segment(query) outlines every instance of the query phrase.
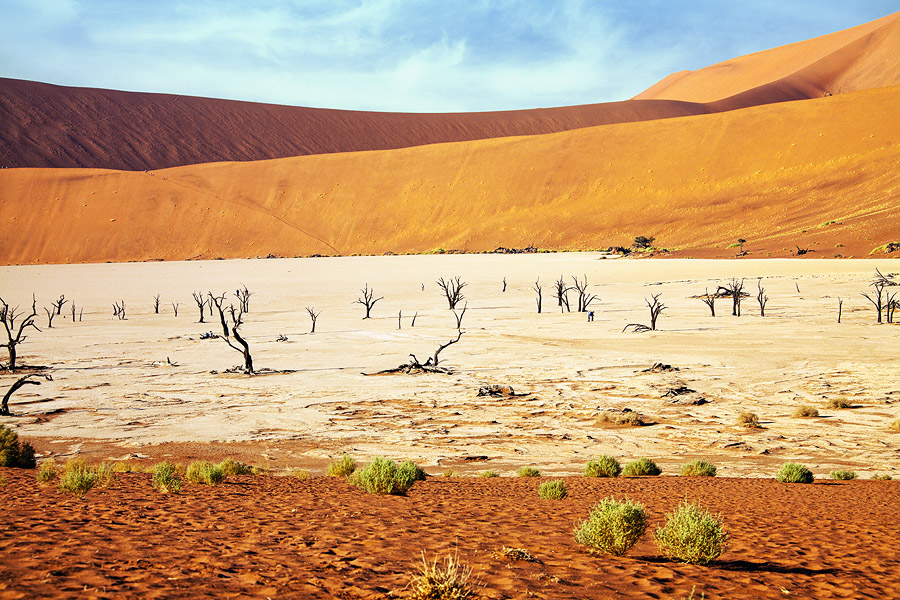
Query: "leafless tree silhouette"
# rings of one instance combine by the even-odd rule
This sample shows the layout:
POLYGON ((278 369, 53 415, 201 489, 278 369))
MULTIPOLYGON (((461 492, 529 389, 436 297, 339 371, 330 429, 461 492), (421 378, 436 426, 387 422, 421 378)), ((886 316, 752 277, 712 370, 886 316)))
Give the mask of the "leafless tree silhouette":
POLYGON ((706 288, 703 296, 699 296, 700 300, 710 308, 712 318, 715 317, 715 301, 718 295, 714 294, 710 294, 706 288))
POLYGON ((453 313, 456 320, 456 327, 459 331, 462 321, 467 309, 467 303, 459 314, 453 308, 453 313))
POLYGON ((765 318, 765 308, 768 301, 768 296, 765 295, 765 289, 761 285, 761 280, 758 280, 758 290, 757 299, 760 309, 760 316, 765 318))
POLYGON ((41 374, 31 373, 19 378, 8 390, 0 402, 0 415, 9 416, 10 414, 8 407, 8 403, 11 397, 15 392, 26 384, 41 385, 41 381, 34 380, 31 378, 41 378, 47 381, 52 381, 52 376, 49 374, 41 374))
POLYGON ((56 315, 60 315, 62 307, 67 301, 64 295, 60 295, 59 299, 50 303, 54 307, 56 315))
MULTIPOLYGON (((897 285, 891 275, 885 276, 876 267, 876 276, 870 285, 873 287, 874 291, 871 296, 867 293, 862 293, 862 295, 873 304, 877 312, 877 323, 883 323, 882 316, 885 306, 885 301, 886 297, 884 289, 885 287, 897 285)), ((888 298, 888 306, 892 303, 894 294, 888 298)), ((893 316, 893 311, 891 311, 891 319, 893 316)))
POLYGON ((460 277, 457 276, 453 278, 445 281, 442 277, 436 282, 443 292, 451 310, 455 309, 459 302, 461 302, 465 297, 461 290, 468 285, 467 283, 462 281, 460 277))
POLYGON ((627 324, 623 330, 624 331, 631 327, 636 332, 655 331, 658 318, 661 313, 667 308, 663 303, 659 301, 660 294, 653 294, 650 299, 644 299, 650 310, 650 326, 642 324, 627 324))
POLYGON ((370 314, 372 309, 377 302, 384 298, 382 297, 374 298, 374 290, 369 288, 367 283, 361 291, 362 297, 353 302, 358 303, 364 306, 366 310, 365 319, 371 318, 370 314))
POLYGON ((241 313, 249 313, 249 300, 253 293, 248 290, 246 286, 243 286, 235 291, 235 295, 238 300, 241 313))
POLYGON ((55 307, 51 307, 49 308, 45 307, 44 309, 46 314, 47 314, 48 319, 48 323, 47 327, 52 329, 52 321, 55 316, 56 316, 55 307))
POLYGON ((160 298, 159 294, 154 295, 154 313, 159 315, 160 298))
POLYGON ((205 309, 208 301, 202 292, 193 292, 192 295, 194 300, 198 307, 200 317, 198 323, 205 323, 205 309))
POLYGON ((717 294, 720 292, 724 292, 722 295, 732 298, 733 304, 733 309, 732 316, 740 316, 740 305, 743 298, 748 297, 747 293, 743 291, 744 281, 733 278, 730 283, 719 287, 717 294))
POLYGON ((113 304, 113 316, 117 317, 120 320, 126 320, 126 305, 124 300, 122 300, 113 304))
POLYGON ((310 333, 315 333, 316 325, 318 317, 321 311, 317 311, 314 307, 306 307, 306 310, 309 315, 311 320, 311 324, 312 324, 310 333))
POLYGON ((542 312, 542 288, 540 284, 539 278, 535 282, 533 288, 532 288, 536 294, 536 298, 537 312, 540 313, 542 312))
POLYGON ((172 304, 174 315, 176 317, 178 316, 178 312, 179 304, 180 303, 174 302, 172 304))
POLYGON ((573 275, 574 287, 569 289, 573 289, 578 293, 577 304, 577 312, 586 312, 590 303, 597 299, 597 296, 587 292, 588 284, 586 274, 581 282, 573 275))
POLYGON ((571 288, 567 286, 562 274, 559 279, 554 282, 556 296, 561 312, 570 312, 568 293, 571 289, 571 288))
POLYGON ((33 295, 32 311, 26 315, 17 311, 17 307, 11 307, 0 297, 0 322, 2 322, 7 338, 7 343, 4 344, 8 351, 9 359, 5 369, 13 373, 16 369, 17 349, 18 345, 26 340, 25 330, 30 327, 40 332, 41 330, 34 324, 34 320, 37 315, 35 295, 33 295), (16 325, 16 320, 20 321, 17 329, 16 325))

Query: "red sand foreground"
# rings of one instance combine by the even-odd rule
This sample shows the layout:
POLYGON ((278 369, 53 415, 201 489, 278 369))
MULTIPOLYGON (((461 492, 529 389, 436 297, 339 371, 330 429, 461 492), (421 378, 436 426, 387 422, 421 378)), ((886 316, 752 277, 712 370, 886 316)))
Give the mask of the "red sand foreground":
POLYGON ((780 484, 770 479, 643 478, 610 480, 568 477, 569 497, 561 501, 539 500, 536 489, 545 478, 446 478, 438 476, 416 484, 407 497, 372 497, 337 478, 233 477, 216 488, 187 484, 179 495, 161 495, 152 489, 148 474, 120 474, 109 489, 89 491, 84 501, 37 483, 31 470, 1 469, 4 515, 0 540, 0 598, 270 598, 400 598, 422 550, 431 557, 455 552, 475 570, 483 598, 655 598, 680 600, 692 594, 708 598, 900 598, 900 506, 897 481, 819 481, 812 485, 780 484), (623 558, 592 554, 574 542, 572 530, 596 501, 611 495, 643 501, 651 516, 650 532, 681 499, 699 500, 705 507, 724 516, 732 546, 718 561, 706 567, 669 562, 661 557, 649 533, 623 558), (491 554, 504 546, 527 549, 539 562, 510 561, 491 554))

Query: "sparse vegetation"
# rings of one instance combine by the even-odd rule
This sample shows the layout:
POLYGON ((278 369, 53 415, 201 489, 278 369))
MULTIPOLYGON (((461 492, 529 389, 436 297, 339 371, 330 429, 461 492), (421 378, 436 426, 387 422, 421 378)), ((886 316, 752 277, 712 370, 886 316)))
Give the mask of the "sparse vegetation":
POLYGON ((555 480, 542 483, 539 487, 538 494, 541 499, 545 499, 560 500, 565 498, 568 494, 564 480, 555 480))
POLYGON ((715 560, 727 549, 729 535, 725 532, 721 515, 713 515, 699 505, 684 501, 670 513, 666 514, 666 523, 657 529, 654 536, 660 551, 670 559, 682 562, 705 565, 715 560))
POLYGON ((750 429, 760 429, 759 417, 754 413, 747 411, 743 411, 739 413, 736 422, 737 426, 750 429))
POLYGON ((412 486, 417 481, 425 481, 427 476, 423 470, 411 460, 407 460, 399 465, 397 477, 409 482, 407 488, 412 486))
POLYGON ((657 476, 661 474, 661 471, 654 461, 645 457, 640 458, 640 459, 627 463, 623 470, 624 477, 645 476, 657 476))
POLYGON ((793 414, 793 418, 814 418, 819 416, 819 411, 815 407, 808 405, 802 405, 797 408, 793 414))
POLYGON ((576 542, 615 556, 622 556, 630 550, 646 531, 648 518, 643 505, 625 498, 621 502, 609 497, 594 506, 586 519, 576 526, 574 535, 576 542))
POLYGON ((470 583, 472 576, 471 568, 460 563, 457 555, 448 555, 440 565, 437 556, 432 562, 428 561, 423 550, 420 564, 417 572, 413 574, 407 587, 406 597, 412 600, 463 600, 477 598, 475 586, 470 583))
POLYGON ((365 308, 365 315, 362 319, 367 319, 371 318, 371 311, 376 303, 384 298, 382 297, 374 298, 374 290, 369 288, 367 283, 361 291, 362 296, 353 302, 363 305, 365 308))
POLYGON ((589 477, 609 477, 614 478, 619 476, 622 470, 620 463, 613 457, 606 455, 601 455, 594 461, 588 461, 584 470, 584 476, 589 477))
POLYGON ((248 465, 236 461, 231 458, 227 458, 219 463, 218 467, 226 476, 249 475, 253 474, 253 469, 248 465))
POLYGON ((58 473, 58 467, 54 459, 47 459, 42 462, 36 473, 36 478, 39 483, 45 484, 49 483, 55 479, 58 473))
POLYGON ((651 248, 655 238, 641 235, 635 237, 633 242, 632 247, 636 249, 647 249, 651 248))
POLYGON ((852 480, 857 478, 858 476, 856 472, 847 470, 838 470, 831 472, 830 476, 834 480, 852 480))
POLYGON ((415 482, 409 475, 409 471, 401 471, 393 460, 382 457, 377 457, 370 463, 353 473, 347 481, 371 494, 388 495, 405 495, 415 482))
POLYGON ((17 433, 0 424, 0 466, 4 467, 23 468, 35 468, 36 462, 34 455, 34 450, 30 443, 20 441, 17 433))
POLYGON ((617 425, 622 425, 636 427, 643 426, 647 424, 641 414, 633 411, 626 411, 628 412, 614 413, 604 412, 598 419, 598 423, 611 423, 617 425))
POLYGON ((694 476, 715 477, 717 472, 717 467, 710 462, 700 459, 696 459, 681 466, 680 475, 683 476, 694 476))
POLYGON ((485 470, 480 472, 478 476, 480 477, 487 478, 499 477, 500 475, 497 471, 493 470, 485 470))
POLYGON ((838 397, 830 398, 825 405, 825 408, 832 409, 848 409, 852 407, 852 404, 846 398, 838 397))
POLYGON ((345 454, 338 459, 330 463, 325 473, 329 476, 340 477, 349 477, 356 469, 356 461, 352 456, 345 454))
POLYGON ((891 476, 887 474, 882 474, 879 473, 871 475, 871 479, 874 480, 886 481, 893 480, 891 476))
POLYGON ((529 466, 525 466, 518 469, 516 473, 517 477, 541 477, 541 472, 537 468, 529 466))
POLYGON ((179 493, 182 486, 181 480, 177 477, 177 466, 173 463, 168 461, 164 461, 154 465, 151 480, 152 487, 162 493, 179 493))
POLYGON ((897 432, 900 432, 900 418, 897 419, 890 423, 889 428, 890 429, 897 432))
POLYGON ((88 491, 95 487, 108 487, 113 480, 113 473, 110 464, 103 463, 94 467, 88 466, 84 460, 78 459, 73 459, 66 462, 59 475, 59 487, 61 491, 71 493, 79 498, 83 498, 88 491))
POLYGON ((187 468, 185 477, 191 483, 215 486, 223 482, 227 476, 221 465, 214 464, 208 461, 194 461, 187 468))
POLYGON ((289 471, 288 475, 292 477, 300 480, 304 480, 308 479, 311 475, 310 471, 306 469, 298 468, 294 468, 289 471))
POLYGON ((776 476, 777 481, 784 483, 812 483, 814 479, 812 472, 806 467, 797 463, 789 462, 782 465, 776 476))

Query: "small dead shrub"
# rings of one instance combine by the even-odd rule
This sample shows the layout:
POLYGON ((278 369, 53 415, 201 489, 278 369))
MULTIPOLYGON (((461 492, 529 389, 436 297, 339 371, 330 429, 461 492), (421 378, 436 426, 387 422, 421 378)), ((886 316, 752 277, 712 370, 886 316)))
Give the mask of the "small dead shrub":
POLYGON ((341 477, 350 477, 356 469, 356 461, 351 455, 345 454, 328 465, 326 473, 328 476, 341 477))
POLYGON ((641 414, 633 411, 626 411, 628 412, 614 413, 605 412, 598 418, 598 422, 602 424, 610 424, 635 427, 647 425, 647 423, 641 414))
POLYGON ((828 400, 829 401, 825 404, 825 408, 832 409, 848 409, 852 407, 851 402, 845 398, 840 397, 836 397, 828 400))
POLYGON ((793 418, 814 418, 819 416, 819 411, 815 407, 808 405, 802 405, 797 408, 793 414, 793 418))
POLYGON ((500 549, 492 552, 491 557, 497 560, 502 560, 521 561, 537 563, 538 561, 530 552, 523 548, 507 547, 505 546, 500 549))
POLYGON ((831 472, 830 476, 834 480, 852 480, 857 478, 858 476, 856 472, 847 470, 838 470, 831 472))
POLYGON ((759 417, 754 413, 746 411, 739 412, 736 422, 737 426, 752 429, 760 429, 759 417))
POLYGON ((464 600, 477 598, 471 567, 461 564, 457 555, 448 555, 441 564, 436 556, 432 562, 428 561, 423 550, 418 571, 413 574, 406 588, 407 592, 406 597, 412 600, 464 600))

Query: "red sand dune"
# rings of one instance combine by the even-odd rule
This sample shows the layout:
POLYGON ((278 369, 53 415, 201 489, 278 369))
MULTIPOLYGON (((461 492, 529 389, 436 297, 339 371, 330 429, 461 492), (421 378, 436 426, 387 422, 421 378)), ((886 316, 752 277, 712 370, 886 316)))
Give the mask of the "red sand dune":
POLYGON ((645 478, 613 479, 565 478, 569 496, 561 501, 538 499, 537 489, 543 478, 434 478, 414 484, 407 497, 370 496, 337 478, 236 477, 215 488, 189 484, 177 495, 161 495, 151 489, 147 474, 121 474, 108 490, 92 490, 83 501, 36 483, 33 471, 2 469, 4 516, 0 548, 0 598, 121 598, 400 598, 422 550, 431 558, 453 553, 473 568, 482 598, 610 599, 637 598, 684 599, 695 589, 694 597, 740 599, 822 598, 896 598, 900 593, 900 562, 896 550, 900 524, 897 481, 859 481, 780 484, 771 479, 645 478), (730 536, 730 549, 709 566, 681 564, 662 559, 651 535, 666 513, 686 497, 723 516, 730 536), (573 530, 595 503, 608 496, 632 498, 646 505, 651 521, 645 537, 623 558, 591 553, 573 541, 573 530), (493 554, 504 546, 526 549, 538 562, 514 561, 493 554))
POLYGON ((813 256, 864 256, 876 246, 897 240, 900 175, 900 117, 900 93, 900 86, 707 115, 603 126, 545 135, 431 145, 387 151, 317 155, 248 163, 212 163, 145 173, 80 169, 0 169, 4 214, 0 228, 0 256, 5 263, 121 261, 167 259, 430 251, 439 247, 475 251, 532 244, 549 249, 582 249, 629 243, 637 235, 653 235, 665 247, 683 249, 686 255, 734 255, 725 246, 742 236, 756 257, 789 255, 795 244, 814 250, 813 256))

